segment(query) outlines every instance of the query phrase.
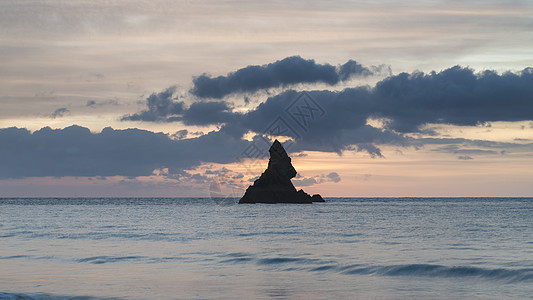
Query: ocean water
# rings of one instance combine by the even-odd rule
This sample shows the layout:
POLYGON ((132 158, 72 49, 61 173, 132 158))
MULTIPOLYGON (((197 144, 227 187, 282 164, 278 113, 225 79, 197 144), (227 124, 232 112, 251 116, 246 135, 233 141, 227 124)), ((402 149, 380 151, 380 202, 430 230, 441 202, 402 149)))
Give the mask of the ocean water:
POLYGON ((533 295, 533 198, 335 198, 311 205, 240 205, 208 198, 113 198, 9 199, 0 199, 0 299, 342 299, 531 299, 533 295))

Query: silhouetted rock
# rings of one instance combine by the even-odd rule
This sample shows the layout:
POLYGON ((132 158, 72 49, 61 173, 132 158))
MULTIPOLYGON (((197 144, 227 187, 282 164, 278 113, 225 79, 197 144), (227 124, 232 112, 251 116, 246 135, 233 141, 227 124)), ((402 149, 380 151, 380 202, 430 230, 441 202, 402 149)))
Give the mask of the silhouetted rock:
POLYGON ((296 176, 297 173, 291 163, 291 159, 287 154, 285 150, 279 141, 275 140, 269 150, 270 156, 268 167, 259 179, 255 180, 254 184, 248 187, 244 195, 238 203, 294 203, 309 204, 313 202, 325 202, 321 196, 317 194, 312 196, 306 193, 301 189, 297 191, 290 179, 296 176))

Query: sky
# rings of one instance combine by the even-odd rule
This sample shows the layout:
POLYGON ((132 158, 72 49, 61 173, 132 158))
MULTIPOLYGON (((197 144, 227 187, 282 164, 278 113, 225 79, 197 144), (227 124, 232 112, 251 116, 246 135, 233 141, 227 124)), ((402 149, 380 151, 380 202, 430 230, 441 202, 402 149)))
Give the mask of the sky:
POLYGON ((178 197, 241 196, 266 167, 268 148, 274 138, 283 142, 299 175, 292 180, 296 187, 326 197, 533 196, 533 32, 533 2, 525 1, 161 1, 4 0, 0 2, 0 197, 178 197))

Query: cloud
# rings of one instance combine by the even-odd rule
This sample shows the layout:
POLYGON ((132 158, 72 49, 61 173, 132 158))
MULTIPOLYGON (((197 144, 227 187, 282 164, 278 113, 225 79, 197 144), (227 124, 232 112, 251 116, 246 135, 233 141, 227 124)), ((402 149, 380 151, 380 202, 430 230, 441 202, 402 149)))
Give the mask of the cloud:
POLYGON ((225 76, 212 77, 206 74, 195 77, 193 80, 194 87, 189 91, 194 95, 200 98, 215 98, 220 99, 228 95, 235 93, 252 93, 264 89, 288 86, 303 83, 325 83, 329 85, 334 85, 338 83, 349 79, 354 76, 369 76, 380 70, 379 68, 371 69, 364 67, 352 59, 338 68, 328 64, 318 64, 313 60, 308 60, 304 59, 299 56, 291 56, 275 62, 260 66, 254 65, 242 68, 225 76))
POLYGON ((110 100, 100 101, 98 102, 94 100, 88 100, 85 105, 86 107, 95 108, 99 106, 110 105, 115 105, 115 106, 119 105, 119 103, 118 101, 113 99, 108 99, 110 100))
POLYGON ((0 129, 0 178, 14 178, 52 176, 58 177, 67 176, 123 176, 134 177, 151 175, 155 169, 168 169, 169 174, 178 174, 184 170, 191 169, 203 163, 218 163, 222 164, 234 162, 240 150, 245 149, 249 142, 244 140, 234 138, 222 132, 211 132, 196 138, 177 140, 171 138, 166 134, 137 129, 115 130, 111 128, 105 128, 99 133, 92 133, 86 128, 78 126, 72 126, 62 129, 53 129, 46 127, 32 133, 26 129, 14 128, 0 129))
POLYGON ((173 95, 176 90, 176 86, 172 86, 163 91, 159 93, 152 93, 146 100, 146 102, 148 109, 136 114, 124 116, 120 119, 123 121, 143 121, 162 122, 166 121, 169 116, 177 115, 182 113, 184 108, 184 103, 182 102, 174 101, 173 95))
POLYGON ((309 177, 307 178, 297 179, 293 179, 292 181, 294 185, 300 187, 304 187, 313 185, 317 184, 317 182, 314 177, 309 177))
MULTIPOLYGON (((421 72, 403 73, 385 78, 372 87, 362 86, 337 91, 321 90, 299 92, 288 90, 269 98, 248 112, 236 112, 231 104, 223 100, 195 102, 185 109, 180 101, 179 109, 172 115, 169 109, 159 110, 150 98, 165 99, 163 107, 173 106, 176 102, 171 100, 168 91, 153 95, 148 98, 149 110, 139 114, 150 114, 150 120, 180 121, 187 125, 221 125, 221 131, 237 139, 249 132, 274 136, 286 136, 297 141, 289 151, 300 152, 305 150, 341 153, 346 150, 364 151, 375 157, 382 157, 380 145, 404 146, 429 144, 449 141, 411 138, 406 133, 423 133, 425 124, 473 125, 486 124, 496 121, 521 121, 533 119, 533 69, 527 68, 518 73, 508 72, 501 74, 491 71, 476 73, 471 69, 457 66, 445 70, 426 74, 421 72), (382 126, 373 126, 368 123, 372 119, 382 120, 382 126)), ((472 154, 475 149, 442 149, 456 154, 472 154)), ((268 64, 266 67, 253 67, 269 70, 268 64)), ((352 63, 345 68, 355 68, 352 63)))
POLYGON ((247 114, 244 119, 248 128, 260 129, 253 124, 265 124, 261 120, 272 120, 283 113, 295 99, 306 93, 324 110, 325 116, 314 122, 308 130, 316 134, 321 130, 329 133, 345 129, 363 128, 369 118, 385 118, 385 129, 402 133, 419 132, 422 126, 430 123, 462 125, 486 124, 493 121, 520 121, 533 119, 530 112, 533 111, 533 69, 529 68, 518 74, 508 72, 500 75, 492 71, 487 71, 477 74, 471 69, 456 66, 438 73, 434 72, 427 74, 416 72, 411 74, 403 73, 383 79, 373 88, 362 87, 348 88, 342 91, 320 91, 300 92, 288 91, 269 99, 247 114))
POLYGON ((437 146, 430 151, 455 154, 466 157, 472 155, 503 155, 507 154, 509 149, 519 152, 530 152, 533 148, 533 143, 523 143, 523 141, 516 141, 518 143, 489 141, 485 140, 476 140, 460 138, 423 138, 419 139, 413 139, 411 144, 416 147, 421 147, 425 145, 437 146))
POLYGON ((466 156, 467 155, 463 156, 458 156, 457 158, 460 160, 472 160, 474 159, 470 156, 466 156))
POLYGON ((336 183, 341 181, 341 179, 337 172, 332 172, 326 175, 326 177, 331 181, 336 183))
POLYGON ((489 150, 482 149, 476 148, 477 149, 467 148, 461 148, 459 145, 455 144, 451 144, 439 147, 438 147, 432 151, 451 153, 457 154, 472 155, 497 154, 501 154, 501 151, 489 150))
POLYGON ((180 130, 169 136, 171 137, 171 138, 180 140, 186 138, 188 133, 188 130, 184 129, 182 130, 180 130))
POLYGON ((384 65, 376 66, 364 67, 358 63, 354 60, 350 60, 338 68, 339 81, 345 81, 357 76, 363 76, 363 77, 381 74, 386 75, 392 75, 392 72, 390 66, 384 65))
POLYGON ((509 72, 500 75, 493 71, 486 71, 476 74, 472 69, 456 66, 438 73, 434 72, 427 74, 417 72, 410 74, 404 73, 385 79, 377 84, 369 93, 372 100, 373 114, 390 120, 388 127, 400 132, 417 132, 421 125, 432 123, 463 125, 473 125, 496 121, 514 121, 529 120, 533 118, 529 112, 533 110, 533 69, 528 68, 517 74, 509 72))
POLYGON ((146 100, 148 109, 135 114, 123 116, 120 120, 125 121, 138 121, 161 122, 172 122, 181 121, 187 125, 207 125, 223 123, 228 121, 232 114, 230 104, 224 101, 206 101, 194 102, 186 109, 183 101, 177 101, 173 96, 177 87, 170 87, 159 93, 152 93, 146 100))
POLYGON ((305 92, 287 91, 268 99, 253 110, 243 115, 235 114, 233 118, 229 118, 227 123, 259 133, 269 129, 269 125, 280 116, 285 120, 290 130, 285 131, 285 135, 299 140, 294 150, 311 150, 340 152, 354 144, 356 150, 363 150, 380 157, 381 153, 377 145, 384 144, 404 146, 415 141, 406 137, 403 133, 420 132, 424 125, 432 123, 440 124, 473 125, 496 121, 519 121, 532 119, 533 103, 533 70, 529 68, 517 74, 508 72, 501 75, 488 71, 476 74, 470 68, 452 67, 441 72, 402 74, 391 76, 379 82, 374 88, 364 87, 348 88, 341 91, 315 91, 305 92), (305 108, 304 102, 297 100, 307 95, 309 99, 308 105, 323 111, 323 115, 307 113, 307 123, 302 126, 302 119, 295 118, 296 112, 295 107, 305 108), (368 119, 381 118, 385 120, 382 129, 367 125, 368 119))
MULTIPOLYGON (((92 133, 86 128, 78 126, 72 126, 62 129, 53 129, 46 127, 34 132, 14 127, 10 128, 0 129, 0 179, 50 176, 55 177, 75 176, 86 177, 100 177, 121 176, 132 178, 155 175, 180 181, 192 180, 196 182, 203 182, 215 175, 228 184, 239 185, 246 181, 243 174, 231 171, 225 168, 220 170, 208 169, 203 173, 191 170, 211 164, 225 164, 239 162, 243 168, 253 167, 266 156, 269 145, 258 135, 251 142, 229 134, 222 129, 192 138, 185 138, 189 133, 185 131, 178 131, 175 135, 170 135, 137 129, 116 130, 108 127, 97 133, 92 133), (250 150, 257 146, 261 147, 264 155, 257 157, 248 156, 250 150)), ((513 147, 517 150, 531 151, 533 144, 500 143, 487 141, 459 139, 433 139, 423 141, 413 140, 411 144, 449 145, 438 148, 439 151, 457 154, 459 159, 468 159, 468 154, 502 154, 505 148, 513 147)), ((338 182, 342 179, 336 172, 325 174, 295 178, 294 185, 304 186, 326 182, 338 182)), ((330 151, 330 148, 319 143, 315 140, 307 141, 299 139, 288 148, 289 152, 299 152, 303 149, 326 149, 318 151, 330 151)), ((369 137, 353 137, 342 141, 359 141, 370 138, 375 143, 392 144, 391 139, 371 132, 369 137)), ((348 150, 365 151, 379 155, 379 149, 370 142, 347 147, 348 150)))
POLYGON ((228 125, 243 128, 257 133, 272 132, 277 128, 281 128, 282 135, 296 139, 296 144, 289 150, 296 152, 309 150, 314 151, 333 152, 340 153, 344 150, 366 151, 375 156, 381 156, 381 150, 375 145, 384 144, 407 145, 407 139, 401 135, 389 130, 369 126, 366 121, 371 114, 367 88, 353 88, 339 92, 327 91, 318 91, 304 92, 288 91, 268 99, 253 110, 243 115, 236 114, 228 125), (305 118, 299 118, 298 114, 305 111, 306 104, 313 109, 321 109, 324 113, 307 113, 305 118))
POLYGON ((225 167, 219 168, 215 168, 211 167, 204 171, 205 176, 211 180, 215 180, 219 184, 228 185, 232 186, 236 188, 243 188, 246 183, 244 180, 244 173, 236 172, 225 167))
POLYGON ((53 113, 50 114, 50 118, 54 118, 53 119, 61 117, 71 112, 66 108, 58 108, 60 109, 56 109, 53 113))
POLYGON ((217 102, 196 102, 190 105, 188 109, 184 110, 182 119, 180 117, 184 124, 189 125, 203 125, 218 124, 227 122, 232 116, 231 109, 228 103, 221 101, 217 102))
POLYGON ((328 182, 332 182, 337 183, 341 181, 341 179, 337 172, 332 172, 326 175, 322 174, 310 177, 304 177, 299 174, 295 177, 297 178, 291 180, 295 186, 302 187, 328 182))

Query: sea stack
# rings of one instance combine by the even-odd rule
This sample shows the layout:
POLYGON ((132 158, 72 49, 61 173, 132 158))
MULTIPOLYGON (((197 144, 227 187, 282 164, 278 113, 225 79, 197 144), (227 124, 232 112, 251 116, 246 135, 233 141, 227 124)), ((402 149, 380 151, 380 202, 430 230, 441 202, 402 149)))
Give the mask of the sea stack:
POLYGON ((247 203, 266 203, 270 204, 281 203, 286 203, 309 204, 313 202, 325 202, 322 197, 318 194, 311 196, 301 189, 297 191, 290 179, 295 177, 297 172, 291 163, 291 159, 287 154, 281 143, 276 139, 269 150, 270 157, 267 169, 262 174, 259 179, 255 180, 254 184, 248 187, 244 195, 239 202, 240 204, 247 203))

